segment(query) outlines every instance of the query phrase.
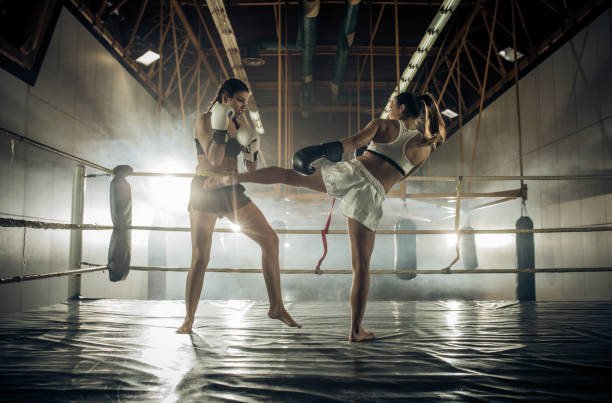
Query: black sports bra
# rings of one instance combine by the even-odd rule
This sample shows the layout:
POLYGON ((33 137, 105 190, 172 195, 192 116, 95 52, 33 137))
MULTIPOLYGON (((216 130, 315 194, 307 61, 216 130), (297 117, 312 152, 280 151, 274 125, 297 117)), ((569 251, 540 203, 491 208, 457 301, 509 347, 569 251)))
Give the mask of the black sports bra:
MULTIPOLYGON (((237 158, 238 154, 242 151, 242 147, 236 139, 229 139, 225 146, 225 150, 224 157, 237 158)), ((206 154, 205 153, 198 139, 194 137, 196 147, 196 151, 198 155, 206 154)))
MULTIPOLYGON (((238 154, 242 151, 242 147, 236 139, 230 138, 225 145, 225 150, 224 157, 237 158, 238 154)), ((194 138, 196 147, 196 151, 198 155, 206 154, 205 153, 199 141, 198 138, 194 138)), ((239 126, 234 118, 234 123, 238 128, 239 126)), ((212 143, 212 139, 209 144, 212 143)))

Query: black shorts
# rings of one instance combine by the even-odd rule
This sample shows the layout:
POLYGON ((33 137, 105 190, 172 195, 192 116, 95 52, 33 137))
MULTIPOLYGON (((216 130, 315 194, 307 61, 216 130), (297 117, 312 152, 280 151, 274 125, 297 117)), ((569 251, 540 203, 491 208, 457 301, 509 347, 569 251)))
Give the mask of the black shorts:
POLYGON ((230 215, 230 214, 251 202, 250 198, 244 194, 245 188, 241 184, 213 189, 204 189, 203 184, 207 177, 198 175, 192 179, 190 193, 189 208, 217 215, 219 218, 230 215))

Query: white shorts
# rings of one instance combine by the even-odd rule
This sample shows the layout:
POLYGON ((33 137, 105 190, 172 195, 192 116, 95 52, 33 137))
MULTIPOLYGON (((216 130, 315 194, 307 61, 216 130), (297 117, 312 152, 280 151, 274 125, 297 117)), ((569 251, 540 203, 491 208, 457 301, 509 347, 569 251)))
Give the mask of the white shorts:
POLYGON ((376 231, 377 226, 383 214, 383 203, 385 199, 385 191, 382 185, 362 164, 359 160, 354 159, 337 163, 332 163, 326 160, 322 160, 316 164, 321 170, 323 181, 327 192, 330 197, 341 199, 340 211, 346 216, 359 222, 372 231, 376 231))

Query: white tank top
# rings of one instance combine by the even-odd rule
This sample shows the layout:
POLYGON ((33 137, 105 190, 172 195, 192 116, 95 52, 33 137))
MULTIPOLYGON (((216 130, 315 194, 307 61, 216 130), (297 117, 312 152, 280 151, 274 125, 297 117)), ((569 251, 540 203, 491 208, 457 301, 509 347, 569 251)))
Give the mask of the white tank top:
POLYGON ((377 143, 372 141, 366 150, 372 152, 391 164, 404 175, 409 172, 414 166, 406 157, 404 152, 406 144, 414 137, 419 134, 419 130, 408 130, 402 121, 398 119, 399 126, 400 128, 398 137, 393 141, 389 143, 377 143))

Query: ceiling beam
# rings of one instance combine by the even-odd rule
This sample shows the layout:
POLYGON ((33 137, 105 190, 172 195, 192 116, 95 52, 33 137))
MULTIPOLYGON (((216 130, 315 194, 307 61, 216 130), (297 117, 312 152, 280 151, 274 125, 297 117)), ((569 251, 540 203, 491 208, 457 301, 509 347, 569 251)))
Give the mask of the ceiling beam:
POLYGON ((148 3, 148 0, 144 0, 141 5, 141 7, 135 24, 132 30, 132 32, 129 40, 127 45, 125 46, 125 50, 129 53, 131 53, 131 47, 134 41, 143 16, 148 3))
MULTIPOLYGON (((270 6, 299 5, 300 1, 286 1, 282 0, 272 1, 235 0, 234 0, 230 2, 229 6, 244 6, 248 7, 255 6, 270 6)), ((427 6, 438 7, 442 5, 443 1, 410 1, 408 2, 398 2, 398 6, 427 6)), ((390 0, 370 0, 369 3, 376 5, 394 5, 396 1, 390 0)), ((345 5, 347 0, 322 0, 321 3, 330 5, 334 4, 339 5, 345 5)), ((181 1, 181 4, 185 6, 192 6, 207 7, 206 3, 195 4, 189 1, 181 1)), ((474 1, 462 1, 459 5, 473 5, 474 1)))
MULTIPOLYGON (((314 113, 335 113, 339 112, 344 113, 349 113, 347 112, 355 113, 357 112, 357 108, 353 106, 345 105, 335 105, 331 106, 327 105, 313 105, 311 112, 314 113)), ((259 106, 258 109, 261 113, 277 113, 278 109, 278 105, 265 105, 263 106, 259 106)), ((290 113, 301 113, 302 109, 300 105, 288 105, 288 109, 290 113)), ((363 108, 360 112, 361 114, 370 116, 370 111, 363 108)), ((381 107, 376 109, 377 113, 379 113, 384 109, 381 107)), ((284 111, 285 106, 284 105, 280 107, 284 111)))
POLYGON ((455 57, 450 70, 453 70, 459 56, 460 50, 465 42, 465 39, 469 33, 474 17, 479 10, 480 0, 477 3, 473 8, 473 10, 469 18, 457 32, 452 39, 446 46, 446 51, 444 51, 442 57, 438 59, 431 69, 422 87, 423 90, 427 90, 430 81, 433 76, 440 67, 443 60, 451 56, 451 54, 455 49, 455 45, 458 41, 460 42, 459 51, 456 52, 455 57))
MULTIPOLYGON (((277 81, 255 81, 251 83, 253 90, 277 90, 278 86, 277 81)), ((380 81, 374 83, 373 88, 383 90, 393 89, 395 85, 395 81, 380 81)), ((303 81, 299 80, 286 81, 289 89, 301 89, 303 81)), ((313 81, 315 88, 329 88, 331 81, 317 80, 313 81)), ((348 88, 357 88, 357 81, 343 81, 343 87, 348 88)), ((359 81, 359 88, 370 88, 370 81, 359 81)))
MULTIPOLYGON (((114 6, 109 12, 108 15, 112 15, 118 11, 127 1, 128 0, 122 0, 114 6)), ((106 0, 103 0, 103 3, 107 4, 106 0)), ((99 14, 101 14, 100 11, 99 14)))
POLYGON ((200 45, 200 43, 184 13, 183 9, 177 0, 171 0, 171 5, 186 31, 198 54, 198 56, 210 76, 216 85, 220 84, 217 78, 217 73, 213 69, 209 62, 200 45))
MULTIPOLYGON (((521 59, 518 63, 518 67, 519 73, 526 70, 535 59, 542 56, 544 53, 549 52, 559 42, 571 32, 584 20, 588 20, 589 16, 593 14, 597 15, 607 7, 606 0, 591 0, 584 5, 582 9, 577 12, 575 20, 552 33, 546 38, 531 52, 521 59)), ((501 91, 515 79, 514 72, 510 72, 488 88, 484 97, 485 103, 501 91)), ((463 112, 464 119, 463 125, 473 118, 479 107, 479 99, 470 105, 468 109, 463 112)), ((447 128, 451 134, 459 126, 459 122, 455 119, 447 128)))
MULTIPOLYGON (((372 50, 373 56, 390 56, 395 57, 395 45, 373 45, 372 50)), ((337 52, 337 45, 317 45, 315 51, 315 55, 322 56, 335 56, 337 52)), ((370 56, 370 50, 368 45, 353 45, 351 48, 351 56, 370 56)), ((411 56, 419 48, 416 46, 400 46, 399 49, 400 56, 411 56)), ((277 56, 278 52, 275 50, 259 50, 259 56, 277 56)), ((216 54, 213 48, 203 48, 203 51, 206 56, 212 56, 216 54)), ((283 52, 283 55, 296 56, 301 56, 301 52, 297 51, 289 51, 287 52, 283 52)), ((248 47, 244 46, 240 46, 240 54, 245 56, 248 52, 248 47)), ((433 47, 432 51, 438 51, 439 47, 433 47)), ((218 50, 224 55, 226 50, 220 49, 218 50)))
POLYGON ((72 9, 73 13, 79 16, 89 24, 93 31, 100 41, 105 42, 116 56, 123 61, 125 67, 129 69, 145 88, 153 94, 157 94, 157 85, 153 83, 147 75, 145 70, 131 57, 107 28, 96 19, 96 15, 86 5, 83 0, 67 0, 65 4, 72 9))

